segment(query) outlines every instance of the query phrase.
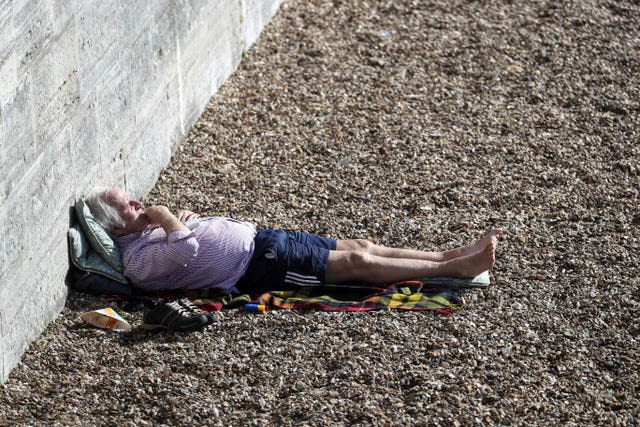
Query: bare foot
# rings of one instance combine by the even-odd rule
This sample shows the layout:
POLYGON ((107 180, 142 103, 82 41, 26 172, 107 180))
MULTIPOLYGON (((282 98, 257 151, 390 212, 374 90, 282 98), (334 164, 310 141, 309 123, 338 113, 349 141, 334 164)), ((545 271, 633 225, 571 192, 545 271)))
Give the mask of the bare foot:
POLYGON ((447 266, 448 274, 454 277, 472 278, 492 268, 495 263, 495 252, 499 234, 499 230, 494 230, 475 244, 481 243, 479 242, 485 240, 485 246, 480 250, 474 253, 447 261, 447 266))
POLYGON ((502 231, 501 229, 493 229, 482 238, 470 245, 460 248, 457 257, 462 257, 474 254, 483 251, 492 241, 497 247, 497 243, 501 235, 502 231))

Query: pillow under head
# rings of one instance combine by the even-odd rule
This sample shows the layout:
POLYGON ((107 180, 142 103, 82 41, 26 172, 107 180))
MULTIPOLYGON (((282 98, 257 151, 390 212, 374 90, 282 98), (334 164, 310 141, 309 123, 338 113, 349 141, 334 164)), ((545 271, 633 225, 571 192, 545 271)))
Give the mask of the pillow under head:
POLYGON ((120 251, 113 240, 102 226, 96 222, 90 209, 82 199, 78 199, 75 205, 75 211, 79 222, 92 248, 110 265, 119 272, 123 272, 123 266, 120 251))

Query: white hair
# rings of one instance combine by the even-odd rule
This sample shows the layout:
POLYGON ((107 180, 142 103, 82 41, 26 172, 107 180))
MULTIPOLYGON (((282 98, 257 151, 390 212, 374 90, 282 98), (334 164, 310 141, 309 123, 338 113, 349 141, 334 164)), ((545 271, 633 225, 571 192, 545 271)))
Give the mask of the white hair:
POLYGON ((85 202, 91 211, 96 222, 108 232, 113 233, 116 228, 123 228, 127 225, 116 208, 110 205, 108 200, 107 193, 112 189, 100 187, 92 189, 86 197, 84 198, 85 202))

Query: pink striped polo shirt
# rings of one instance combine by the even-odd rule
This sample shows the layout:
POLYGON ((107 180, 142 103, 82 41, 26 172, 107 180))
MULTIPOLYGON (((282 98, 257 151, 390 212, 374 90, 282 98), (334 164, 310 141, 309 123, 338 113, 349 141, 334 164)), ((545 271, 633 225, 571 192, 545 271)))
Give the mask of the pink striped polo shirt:
POLYGON ((125 275, 139 288, 149 291, 180 289, 216 288, 223 290, 235 291, 234 285, 245 273, 253 254, 256 230, 253 224, 222 217, 208 217, 192 220, 186 223, 190 231, 176 231, 167 236, 161 227, 151 228, 141 233, 134 233, 117 238, 116 242, 122 254, 125 275))

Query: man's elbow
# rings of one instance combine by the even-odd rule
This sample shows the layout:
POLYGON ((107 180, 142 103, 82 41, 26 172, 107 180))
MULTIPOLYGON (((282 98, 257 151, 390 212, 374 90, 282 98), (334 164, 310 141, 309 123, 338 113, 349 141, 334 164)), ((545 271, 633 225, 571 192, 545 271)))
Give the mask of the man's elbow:
POLYGON ((193 259, 197 257, 199 250, 199 245, 196 239, 192 238, 193 239, 187 239, 176 243, 179 243, 178 247, 172 248, 173 255, 169 259, 169 260, 178 264, 184 266, 188 265, 193 259))

